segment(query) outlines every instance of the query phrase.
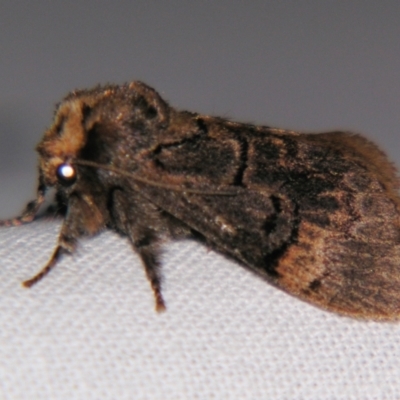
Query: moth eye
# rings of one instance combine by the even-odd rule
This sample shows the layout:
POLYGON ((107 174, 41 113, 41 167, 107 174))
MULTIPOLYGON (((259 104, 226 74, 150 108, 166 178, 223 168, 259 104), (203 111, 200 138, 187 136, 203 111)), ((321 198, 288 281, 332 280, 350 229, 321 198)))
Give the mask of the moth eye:
POLYGON ((66 163, 62 163, 64 164, 60 164, 57 168, 56 174, 58 179, 60 183, 66 186, 72 185, 76 180, 76 176, 77 177, 75 168, 70 164, 66 163))

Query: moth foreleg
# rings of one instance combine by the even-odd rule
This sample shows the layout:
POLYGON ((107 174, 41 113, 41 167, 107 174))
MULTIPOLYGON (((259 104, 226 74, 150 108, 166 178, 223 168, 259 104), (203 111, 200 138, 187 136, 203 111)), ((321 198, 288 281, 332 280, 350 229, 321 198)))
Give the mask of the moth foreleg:
POLYGON ((56 264, 58 260, 59 260, 63 250, 61 246, 57 246, 51 257, 45 266, 41 271, 31 278, 27 280, 22 283, 23 286, 29 288, 40 280, 46 275, 47 275, 50 271, 56 264))
POLYGON ((68 212, 64 221, 59 235, 58 244, 48 262, 37 274, 27 281, 23 282, 23 286, 30 287, 39 281, 53 269, 63 254, 71 254, 75 251, 77 244, 79 238, 85 235, 97 233, 95 231, 100 229, 100 222, 95 219, 98 214, 96 207, 90 208, 83 198, 77 195, 70 196, 68 212), (91 231, 88 233, 87 226, 91 226, 91 231))
POLYGON ((63 232, 67 227, 64 226, 61 232, 59 239, 58 244, 49 260, 45 266, 35 275, 31 278, 27 280, 22 283, 23 286, 28 288, 30 287, 39 281, 51 271, 55 267, 57 263, 60 259, 63 254, 70 254, 74 252, 76 245, 76 238, 67 234, 63 232))
POLYGON ((0 226, 19 226, 23 224, 29 223, 33 221, 45 199, 45 193, 46 189, 44 185, 40 182, 37 192, 37 196, 35 200, 31 201, 27 204, 22 212, 19 216, 6 220, 0 220, 0 226))

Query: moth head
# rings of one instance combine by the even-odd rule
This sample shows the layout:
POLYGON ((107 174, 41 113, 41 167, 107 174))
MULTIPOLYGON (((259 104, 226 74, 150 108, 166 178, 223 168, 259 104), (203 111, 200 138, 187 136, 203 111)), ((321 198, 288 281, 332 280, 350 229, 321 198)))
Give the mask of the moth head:
POLYGON ((101 164, 113 164, 116 158, 121 158, 124 151, 131 155, 141 147, 148 147, 151 140, 155 140, 151 132, 156 132, 168 122, 168 106, 153 89, 139 82, 134 82, 128 85, 99 87, 89 90, 76 91, 69 94, 57 107, 52 125, 45 133, 43 138, 37 147, 40 158, 40 171, 46 186, 68 187, 79 181, 79 168, 74 164, 74 160, 80 159, 92 161, 101 164))
POLYGON ((77 170, 75 166, 69 163, 63 163, 58 166, 56 172, 57 178, 59 183, 64 186, 70 186, 75 183, 75 182, 77 178, 77 170))
POLYGON ((72 162, 78 155, 86 140, 84 121, 85 104, 81 99, 77 98, 63 101, 58 107, 53 122, 50 128, 46 131, 42 140, 37 147, 40 158, 39 163, 39 167, 46 186, 66 185, 70 185, 76 181, 77 175, 77 171, 72 162))

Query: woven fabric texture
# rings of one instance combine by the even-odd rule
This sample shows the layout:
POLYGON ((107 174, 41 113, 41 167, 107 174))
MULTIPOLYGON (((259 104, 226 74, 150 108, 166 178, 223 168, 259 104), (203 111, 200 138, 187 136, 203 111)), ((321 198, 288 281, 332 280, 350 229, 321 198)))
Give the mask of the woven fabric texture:
POLYGON ((31 289, 23 289, 19 282, 32 276, 46 262, 56 242, 60 222, 38 221, 27 226, 0 229, 0 399, 14 399, 217 399, 389 399, 400 398, 400 324, 362 322, 330 314, 302 302, 272 287, 247 270, 195 242, 188 241, 166 245, 163 259, 164 293, 168 310, 160 315, 155 312, 152 294, 139 260, 125 239, 108 232, 82 242, 76 255, 64 258, 46 278, 31 289))

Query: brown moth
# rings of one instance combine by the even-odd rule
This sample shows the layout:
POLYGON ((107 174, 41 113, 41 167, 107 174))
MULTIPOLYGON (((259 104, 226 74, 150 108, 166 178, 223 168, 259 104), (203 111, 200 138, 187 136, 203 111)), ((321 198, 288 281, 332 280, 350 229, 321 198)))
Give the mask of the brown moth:
POLYGON ((151 88, 139 81, 121 86, 108 86, 72 92, 57 107, 53 123, 37 147, 39 155, 39 182, 37 199, 28 204, 21 216, 11 220, 1 221, 0 225, 17 225, 33 221, 44 199, 47 188, 54 186, 60 214, 63 210, 64 219, 57 246, 47 265, 23 285, 30 287, 50 271, 63 253, 74 253, 79 237, 94 235, 106 227, 127 236, 141 259, 155 295, 157 311, 166 308, 162 299, 159 255, 161 242, 170 239, 194 237, 263 276, 272 284, 295 296, 327 310, 351 316, 374 319, 397 319, 400 314, 400 234, 398 180, 394 167, 376 146, 361 136, 344 132, 310 134, 233 122, 218 118, 173 109, 151 88))

